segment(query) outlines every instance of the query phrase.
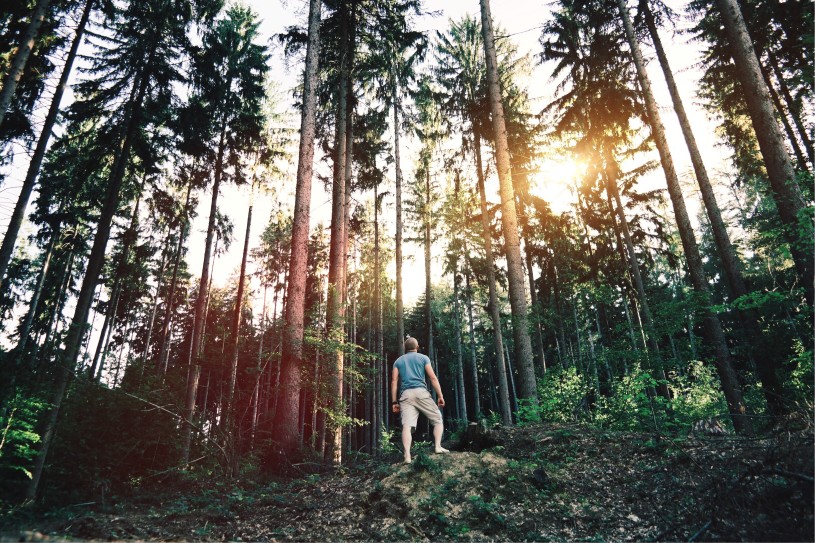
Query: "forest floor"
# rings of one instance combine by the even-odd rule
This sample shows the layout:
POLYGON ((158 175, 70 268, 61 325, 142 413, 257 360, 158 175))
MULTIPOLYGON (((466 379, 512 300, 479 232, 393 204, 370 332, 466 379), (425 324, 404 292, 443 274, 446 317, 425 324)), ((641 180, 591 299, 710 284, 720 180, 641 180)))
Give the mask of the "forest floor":
POLYGON ((162 492, 143 489, 112 505, 83 504, 48 512, 29 510, 0 515, 0 537, 9 540, 45 540, 338 541, 452 540, 549 541, 813 541, 813 437, 811 429, 801 432, 779 431, 768 437, 698 436, 656 440, 648 434, 601 431, 576 426, 538 425, 490 430, 449 446, 458 449, 446 455, 430 454, 427 444, 418 446, 411 465, 400 464, 396 453, 384 459, 365 459, 339 469, 316 472, 284 480, 239 483, 198 479, 183 484, 169 483, 162 492))

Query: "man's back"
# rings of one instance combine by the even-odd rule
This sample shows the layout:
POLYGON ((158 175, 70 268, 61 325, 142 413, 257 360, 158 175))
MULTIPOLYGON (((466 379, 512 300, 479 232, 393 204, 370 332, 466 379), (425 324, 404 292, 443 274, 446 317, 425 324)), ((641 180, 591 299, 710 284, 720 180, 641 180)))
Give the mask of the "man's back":
POLYGON ((397 359, 394 364, 399 373, 401 384, 402 391, 414 388, 427 388, 425 380, 425 365, 430 363, 430 359, 423 354, 418 353, 414 352, 408 352, 397 359))

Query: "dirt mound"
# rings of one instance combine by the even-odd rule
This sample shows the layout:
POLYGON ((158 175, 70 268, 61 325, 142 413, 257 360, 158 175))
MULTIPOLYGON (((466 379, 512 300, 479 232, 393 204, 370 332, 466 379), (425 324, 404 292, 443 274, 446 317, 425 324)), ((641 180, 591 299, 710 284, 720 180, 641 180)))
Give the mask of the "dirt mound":
POLYGON ((480 539, 499 536, 513 538, 508 525, 507 518, 518 499, 533 497, 538 492, 532 484, 533 477, 505 457, 492 453, 453 452, 445 455, 417 455, 412 464, 400 466, 394 473, 379 481, 369 497, 370 508, 369 515, 375 528, 370 535, 386 540, 424 538, 434 540, 442 538, 469 538, 480 539))

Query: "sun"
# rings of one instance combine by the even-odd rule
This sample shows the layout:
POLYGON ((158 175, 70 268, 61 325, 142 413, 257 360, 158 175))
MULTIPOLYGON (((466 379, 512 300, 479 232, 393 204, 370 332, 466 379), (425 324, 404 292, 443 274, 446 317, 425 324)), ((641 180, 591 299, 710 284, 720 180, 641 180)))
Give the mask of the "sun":
POLYGON ((530 189, 532 194, 546 201, 554 213, 562 213, 571 209, 576 201, 575 191, 577 180, 581 172, 586 167, 581 162, 567 158, 555 157, 542 161, 535 173, 530 176, 530 189))

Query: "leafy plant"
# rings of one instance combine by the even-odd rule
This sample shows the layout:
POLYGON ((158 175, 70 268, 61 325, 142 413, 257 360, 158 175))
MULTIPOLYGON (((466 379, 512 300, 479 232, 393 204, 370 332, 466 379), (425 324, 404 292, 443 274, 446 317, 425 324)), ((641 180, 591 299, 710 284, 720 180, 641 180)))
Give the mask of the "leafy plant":
POLYGON ((40 437, 35 430, 35 426, 40 413, 48 406, 46 402, 35 397, 31 398, 24 398, 18 393, 10 402, 6 409, 5 413, 0 414, 0 470, 9 470, 23 474, 28 478, 32 477, 30 469, 36 453, 36 444, 40 442, 40 437))

